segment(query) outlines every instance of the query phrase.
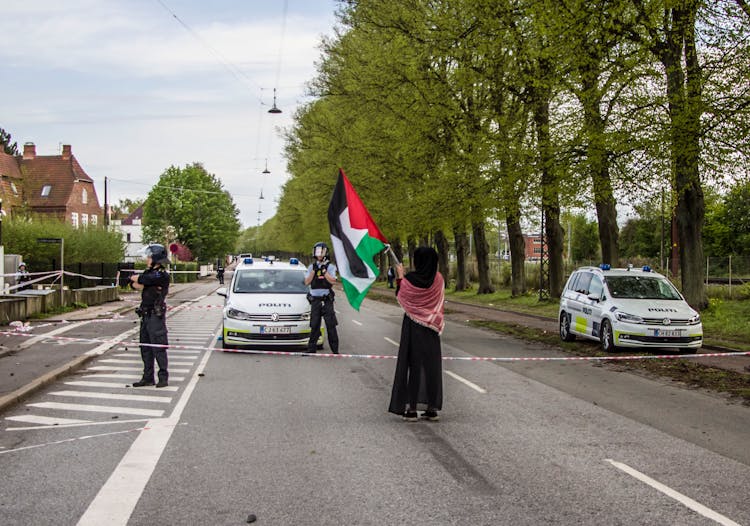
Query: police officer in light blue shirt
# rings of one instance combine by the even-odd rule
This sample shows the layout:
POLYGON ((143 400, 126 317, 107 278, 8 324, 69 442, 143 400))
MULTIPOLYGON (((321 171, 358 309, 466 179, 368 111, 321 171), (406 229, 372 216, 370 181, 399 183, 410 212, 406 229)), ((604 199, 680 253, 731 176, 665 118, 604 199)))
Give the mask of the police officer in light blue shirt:
POLYGON ((338 354, 337 320, 335 314, 333 284, 337 281, 336 274, 336 266, 328 261, 328 247, 324 242, 314 244, 313 251, 314 262, 308 268, 304 283, 310 287, 308 298, 311 304, 311 316, 310 320, 311 332, 307 352, 315 354, 317 342, 320 336, 321 320, 324 319, 330 348, 333 354, 338 354))

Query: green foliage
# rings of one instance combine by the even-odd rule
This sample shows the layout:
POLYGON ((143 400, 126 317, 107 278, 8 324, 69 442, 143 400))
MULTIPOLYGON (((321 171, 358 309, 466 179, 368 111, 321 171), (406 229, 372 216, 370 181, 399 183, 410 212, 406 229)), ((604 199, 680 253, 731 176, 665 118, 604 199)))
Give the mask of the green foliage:
POLYGON ((198 278, 197 272, 199 269, 198 263, 194 262, 180 262, 170 266, 170 271, 172 271, 172 279, 174 283, 186 283, 195 282, 198 278), (182 272, 188 272, 186 273, 180 273, 182 272))
POLYGON ((188 246, 199 261, 209 261, 233 252, 240 227, 239 212, 229 194, 223 188, 221 181, 206 171, 202 165, 196 163, 182 168, 172 166, 165 171, 150 192, 144 204, 144 240, 162 243, 166 245, 173 241, 178 241, 188 246))
POLYGON ((3 152, 9 155, 14 155, 14 156, 19 154, 17 142, 11 142, 12 138, 11 134, 0 127, 0 144, 3 152))
POLYGON ((61 245, 38 243, 37 238, 64 238, 64 256, 66 263, 82 263, 95 262, 114 263, 122 260, 124 253, 124 246, 121 235, 117 232, 108 231, 101 227, 89 226, 85 228, 75 228, 70 224, 52 220, 38 218, 33 220, 19 219, 3 220, 2 225, 3 242, 6 254, 19 254, 25 259, 59 259, 61 245))

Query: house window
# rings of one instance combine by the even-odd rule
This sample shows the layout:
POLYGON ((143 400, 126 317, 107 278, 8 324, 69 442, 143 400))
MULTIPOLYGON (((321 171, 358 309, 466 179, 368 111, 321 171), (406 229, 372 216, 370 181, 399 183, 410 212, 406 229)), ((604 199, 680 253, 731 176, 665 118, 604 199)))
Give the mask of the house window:
POLYGON ((131 243, 131 233, 127 233, 126 237, 126 241, 127 243, 131 243))
POLYGON ((85 213, 81 215, 81 218, 82 226, 86 227, 87 225, 88 227, 88 221, 89 217, 88 214, 85 213))
POLYGON ((48 197, 50 194, 52 186, 50 185, 44 185, 41 191, 41 196, 44 197, 48 197))
POLYGON ((96 226, 98 222, 98 219, 96 214, 92 214, 90 218, 91 222, 92 225, 96 226))
POLYGON ((71 221, 73 226, 77 228, 78 226, 78 213, 74 212, 71 215, 71 221))
POLYGON ((83 189, 82 192, 82 204, 87 204, 88 202, 88 193, 86 189, 83 189))
POLYGON ((17 196, 18 195, 18 191, 17 187, 14 182, 11 181, 10 184, 13 194, 17 196))

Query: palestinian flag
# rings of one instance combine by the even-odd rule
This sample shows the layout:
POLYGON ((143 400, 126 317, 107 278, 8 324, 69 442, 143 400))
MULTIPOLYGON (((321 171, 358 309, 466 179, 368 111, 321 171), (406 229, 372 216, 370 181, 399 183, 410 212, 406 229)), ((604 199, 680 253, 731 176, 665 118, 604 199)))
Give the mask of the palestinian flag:
POLYGON ((368 290, 377 277, 378 266, 373 262, 373 258, 383 250, 387 242, 349 181, 343 171, 339 168, 339 177, 333 192, 328 211, 329 226, 338 270, 347 299, 354 309, 358 310, 368 290))

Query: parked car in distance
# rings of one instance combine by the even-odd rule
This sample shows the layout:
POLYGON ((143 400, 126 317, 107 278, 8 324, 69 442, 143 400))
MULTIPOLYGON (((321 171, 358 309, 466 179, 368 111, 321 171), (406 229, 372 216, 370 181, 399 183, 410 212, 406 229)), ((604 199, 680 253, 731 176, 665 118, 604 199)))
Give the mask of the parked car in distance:
POLYGON ((648 267, 611 269, 608 264, 597 267, 582 267, 574 271, 569 278, 562 293, 559 310, 559 331, 562 341, 573 341, 577 336, 599 341, 604 352, 612 352, 621 347, 638 348, 684 348, 697 349, 702 346, 703 334, 701 319, 699 313, 690 307, 675 286, 664 276, 653 271, 648 267))

